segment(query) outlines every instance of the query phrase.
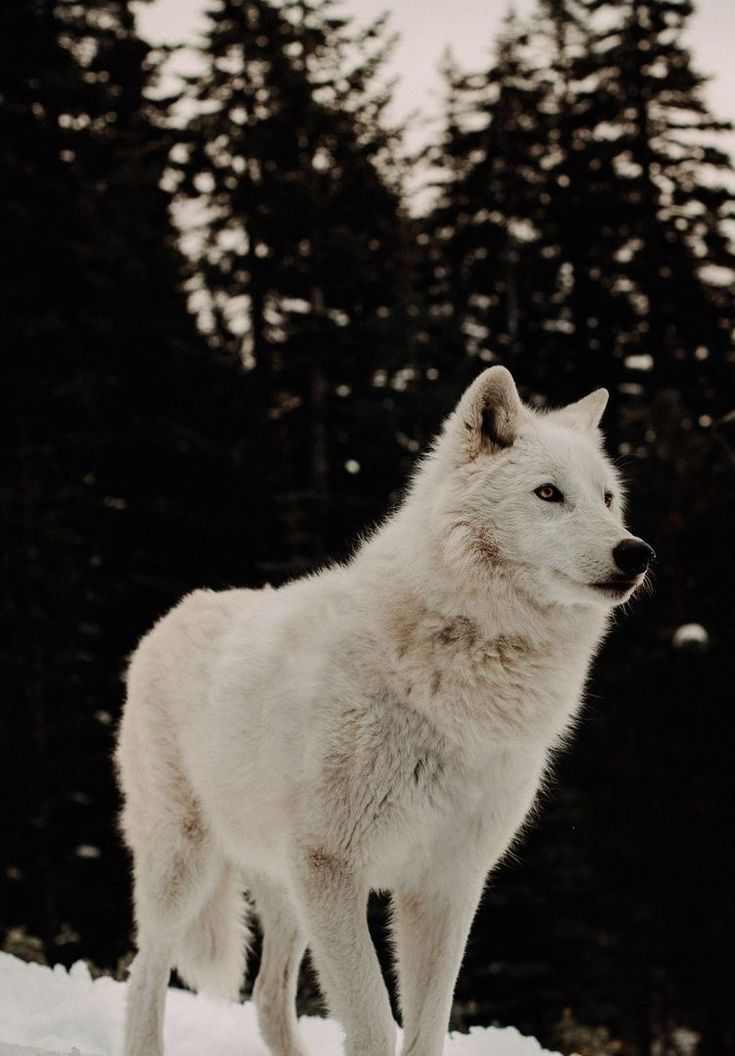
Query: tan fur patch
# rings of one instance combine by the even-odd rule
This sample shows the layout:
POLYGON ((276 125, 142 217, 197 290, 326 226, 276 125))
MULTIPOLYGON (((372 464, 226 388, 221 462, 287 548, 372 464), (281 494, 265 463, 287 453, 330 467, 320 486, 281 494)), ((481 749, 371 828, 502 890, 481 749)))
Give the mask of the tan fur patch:
POLYGON ((399 659, 405 656, 414 638, 414 627, 419 615, 418 611, 413 613, 403 610, 390 614, 387 623, 387 633, 389 640, 393 642, 399 659))
POLYGON ((425 899, 414 893, 406 891, 402 891, 394 896, 398 907, 400 911, 405 917, 409 918, 414 922, 420 918, 425 909, 425 899))
POLYGON ((185 811, 183 815, 181 824, 182 832, 186 839, 191 842, 198 845, 203 841, 206 834, 206 829, 198 802, 192 796, 185 805, 185 811))
POLYGON ((456 643, 460 644, 466 647, 471 647, 475 642, 477 638, 477 628, 473 621, 464 615, 460 615, 455 618, 444 625, 438 635, 438 641, 444 645, 456 643))
POLYGON ((461 519, 453 523, 453 529, 460 529, 467 542, 467 546, 472 555, 480 560, 483 565, 497 565, 501 556, 499 547, 485 526, 475 524, 467 519, 461 519))
POLYGON ((310 867, 316 870, 333 872, 342 870, 344 866, 342 859, 337 855, 329 851, 323 847, 317 847, 309 850, 307 854, 307 861, 310 867))
POLYGON ((473 538, 473 549, 476 555, 485 562, 492 565, 497 564, 500 558, 500 550, 497 544, 485 528, 480 528, 475 531, 473 538))

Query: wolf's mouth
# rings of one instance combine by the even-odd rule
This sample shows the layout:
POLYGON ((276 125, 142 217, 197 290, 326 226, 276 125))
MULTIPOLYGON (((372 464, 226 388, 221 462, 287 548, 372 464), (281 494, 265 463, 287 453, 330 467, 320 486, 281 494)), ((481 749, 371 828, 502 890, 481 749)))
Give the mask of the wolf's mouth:
POLYGON ((593 588, 600 591, 617 594, 623 594, 635 588, 638 584, 640 580, 639 575, 631 578, 622 577, 588 584, 593 588))

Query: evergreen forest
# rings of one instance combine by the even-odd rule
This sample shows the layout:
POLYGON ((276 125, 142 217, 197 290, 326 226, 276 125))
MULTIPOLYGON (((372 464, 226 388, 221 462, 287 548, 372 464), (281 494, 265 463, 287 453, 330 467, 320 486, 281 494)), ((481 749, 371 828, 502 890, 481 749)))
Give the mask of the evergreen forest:
MULTIPOLYGON (((698 1034, 697 1056, 735 1055, 735 1016, 728 968, 735 945, 733 814, 733 525, 735 521, 735 169, 727 149, 729 122, 706 105, 706 79, 685 45, 691 0, 538 0, 530 15, 506 17, 485 69, 465 70, 448 54, 442 68, 444 107, 440 128, 416 157, 392 111, 391 18, 355 22, 336 0, 210 0, 196 72, 168 91, 169 48, 151 46, 140 35, 131 0, 15 0, 0 4, 0 338, 2 349, 2 707, 0 711, 0 939, 5 950, 53 964, 86 959, 101 971, 120 974, 132 947, 129 866, 116 826, 117 798, 111 756, 127 658, 143 632, 188 590, 276 584, 350 555, 361 535, 398 501, 413 466, 466 384, 490 363, 510 367, 526 400, 539 408, 576 399, 602 384, 612 392, 605 423, 608 448, 628 481, 631 524, 658 552, 653 591, 635 600, 598 657, 574 744, 559 757, 537 821, 488 886, 455 993, 454 1026, 511 1024, 565 1053, 591 1056, 675 1054, 681 1027, 698 1034), (410 189, 425 184, 421 209, 410 189)), ((380 954, 387 959, 384 904, 376 897, 370 916, 380 954)), ((303 1008, 316 1008, 314 981, 304 970, 303 1008)))

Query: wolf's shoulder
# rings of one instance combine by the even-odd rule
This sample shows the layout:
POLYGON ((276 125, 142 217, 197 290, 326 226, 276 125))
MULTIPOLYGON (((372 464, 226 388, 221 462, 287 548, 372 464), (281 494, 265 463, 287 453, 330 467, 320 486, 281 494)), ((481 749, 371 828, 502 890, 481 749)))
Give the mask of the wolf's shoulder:
POLYGON ((201 588, 187 593, 170 609, 158 619, 141 639, 131 657, 131 666, 138 666, 148 658, 160 658, 162 654, 175 656, 208 649, 223 636, 239 615, 257 602, 258 596, 273 592, 268 588, 253 590, 243 588, 219 590, 201 588))
POLYGON ((296 578, 277 587, 266 585, 257 589, 240 588, 218 591, 207 589, 197 589, 188 594, 154 626, 152 633, 158 636, 174 631, 178 636, 183 635, 193 640, 232 633, 243 637, 255 645, 266 640, 274 633, 283 632, 302 621, 313 630, 313 624, 327 620, 342 609, 347 594, 341 570, 336 568, 296 578))
POLYGON ((152 628, 153 632, 166 627, 189 628, 193 629, 200 625, 210 625, 235 616, 258 602, 259 597, 272 593, 270 586, 257 589, 239 588, 216 590, 205 588, 198 588, 183 596, 152 628))

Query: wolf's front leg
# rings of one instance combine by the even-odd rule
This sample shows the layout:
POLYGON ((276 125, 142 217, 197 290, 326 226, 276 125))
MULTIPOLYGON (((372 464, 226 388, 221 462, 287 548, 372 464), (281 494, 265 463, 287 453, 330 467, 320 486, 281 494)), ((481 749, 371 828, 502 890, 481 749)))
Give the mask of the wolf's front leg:
POLYGON ((393 893, 393 924, 399 971, 400 1002, 402 1011, 404 1036, 401 1056, 441 1056, 447 1032, 454 988, 470 928, 482 890, 485 872, 470 879, 456 875, 443 883, 436 877, 425 878, 427 882, 393 893))
POLYGON ((299 901, 309 937, 309 944, 330 1009, 345 1029, 345 1056, 395 1056, 396 1029, 377 957, 368 929, 366 912, 368 891, 342 862, 320 850, 307 855, 300 870, 299 901))

